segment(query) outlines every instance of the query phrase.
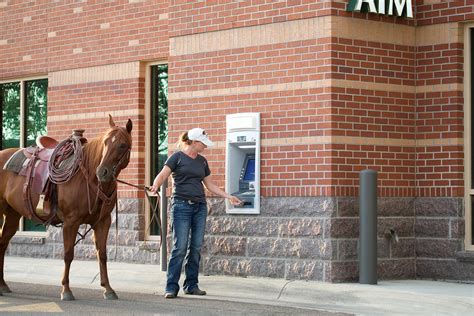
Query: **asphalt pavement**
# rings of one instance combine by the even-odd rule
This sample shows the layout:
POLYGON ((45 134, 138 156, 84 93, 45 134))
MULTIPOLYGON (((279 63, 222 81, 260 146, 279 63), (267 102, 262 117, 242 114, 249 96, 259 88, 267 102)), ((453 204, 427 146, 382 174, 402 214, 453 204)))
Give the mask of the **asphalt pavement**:
POLYGON ((58 295, 61 287, 51 285, 10 282, 11 293, 0 296, 0 312, 1 316, 12 315, 25 316, 25 314, 39 315, 46 314, 89 315, 98 315, 102 316, 109 315, 181 315, 204 316, 229 316, 252 315, 264 316, 271 315, 285 316, 302 315, 333 316, 346 316, 350 315, 340 313, 334 314, 329 312, 301 309, 291 307, 213 300, 206 300, 194 299, 188 296, 173 300, 166 300, 161 296, 149 294, 122 292, 119 300, 110 301, 102 300, 102 290, 93 289, 75 288, 74 293, 76 297, 76 301, 61 301, 58 295))
MULTIPOLYGON (((290 309, 296 314, 307 314, 344 313, 360 315, 461 315, 474 316, 474 284, 419 280, 379 281, 377 285, 366 285, 355 283, 340 283, 334 284, 322 282, 263 278, 247 278, 224 276, 200 276, 200 287, 209 293, 205 296, 189 296, 180 291, 178 298, 174 300, 164 300, 162 296, 166 278, 166 274, 160 270, 160 266, 154 265, 108 262, 109 281, 121 300, 130 296, 154 298, 164 306, 176 304, 186 307, 190 303, 198 301, 202 304, 212 304, 216 301, 232 304, 243 303, 253 306, 262 305, 262 309, 249 310, 241 309, 243 314, 284 314, 290 309), (263 307, 272 306, 272 311, 263 307)), ((5 257, 5 281, 36 285, 57 286, 57 297, 59 301, 60 284, 63 267, 63 260, 17 257, 5 257)), ((80 292, 84 289, 90 289, 101 299, 100 283, 97 262, 73 260, 69 282, 77 301, 83 299, 75 292, 80 292)), ((12 286, 13 293, 5 294, 8 298, 22 295, 21 285, 19 290, 12 286)), ((0 313, 6 312, 4 305, 0 304, 0 313)), ((239 309, 232 309, 231 314, 239 314, 239 309)), ((229 314, 224 309, 217 314, 229 314)))

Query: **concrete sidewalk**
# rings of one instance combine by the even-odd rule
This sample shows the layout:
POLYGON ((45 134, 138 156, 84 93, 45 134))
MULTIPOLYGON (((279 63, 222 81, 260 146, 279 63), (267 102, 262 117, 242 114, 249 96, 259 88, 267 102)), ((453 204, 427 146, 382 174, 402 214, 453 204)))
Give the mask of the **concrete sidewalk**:
MULTIPOLYGON (((411 280, 395 281, 382 281, 377 285, 363 285, 356 283, 333 284, 311 281, 293 281, 263 278, 245 278, 221 276, 200 276, 200 287, 208 292, 208 296, 198 297, 194 299, 203 299, 222 300, 305 308, 310 312, 316 310, 351 313, 361 315, 474 315, 474 284, 466 284, 443 282, 411 280)), ((120 292, 130 292, 162 295, 166 277, 165 272, 160 272, 160 266, 109 262, 109 280, 120 298, 120 292)), ((5 281, 55 285, 59 286, 63 269, 63 260, 25 258, 21 257, 5 257, 5 281)), ((74 260, 72 264, 70 279, 71 288, 87 288, 100 289, 97 262, 74 260)))

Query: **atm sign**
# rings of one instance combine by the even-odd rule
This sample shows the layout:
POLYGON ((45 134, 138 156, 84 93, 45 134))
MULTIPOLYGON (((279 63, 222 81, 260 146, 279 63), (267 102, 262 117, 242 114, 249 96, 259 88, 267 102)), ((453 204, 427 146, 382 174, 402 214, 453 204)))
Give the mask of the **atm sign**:
POLYGON ((394 15, 398 16, 403 17, 413 18, 412 0, 349 0, 347 7, 347 11, 352 12, 366 12, 378 14, 390 15, 394 15))

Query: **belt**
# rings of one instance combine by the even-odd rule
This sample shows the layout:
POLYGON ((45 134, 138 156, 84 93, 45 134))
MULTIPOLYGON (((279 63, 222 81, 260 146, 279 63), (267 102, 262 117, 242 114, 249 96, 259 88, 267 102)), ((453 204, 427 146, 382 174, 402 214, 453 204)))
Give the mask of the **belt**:
POLYGON ((174 197, 175 199, 179 199, 186 202, 190 205, 193 205, 199 203, 201 202, 190 200, 191 199, 186 199, 179 197, 174 197))

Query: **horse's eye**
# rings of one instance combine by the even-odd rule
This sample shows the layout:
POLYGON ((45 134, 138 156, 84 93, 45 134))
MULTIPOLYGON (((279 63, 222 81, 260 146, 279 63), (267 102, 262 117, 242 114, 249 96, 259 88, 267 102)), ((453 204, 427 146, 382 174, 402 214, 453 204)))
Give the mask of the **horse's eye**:
POLYGON ((123 143, 122 142, 119 146, 119 149, 122 151, 126 150, 128 148, 127 144, 123 143))

